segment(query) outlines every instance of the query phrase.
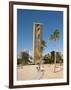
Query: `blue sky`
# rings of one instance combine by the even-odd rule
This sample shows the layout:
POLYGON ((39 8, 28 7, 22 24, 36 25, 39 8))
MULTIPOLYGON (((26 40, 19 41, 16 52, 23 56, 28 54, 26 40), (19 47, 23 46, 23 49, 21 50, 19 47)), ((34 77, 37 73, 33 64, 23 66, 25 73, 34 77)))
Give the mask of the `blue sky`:
POLYGON ((59 51, 63 52, 63 11, 51 11, 37 10, 31 10, 21 9, 17 9, 17 51, 19 52, 24 49, 29 50, 31 51, 32 49, 32 45, 33 33, 33 29, 32 31, 33 24, 34 22, 38 23, 42 23, 43 25, 43 32, 42 30, 43 34, 43 41, 44 39, 46 43, 46 47, 44 49, 44 53, 47 53, 53 51, 55 48, 55 43, 53 42, 49 42, 48 39, 50 35, 55 29, 59 29, 60 33, 60 40, 59 44, 57 40, 56 43, 56 48, 58 51, 58 43, 60 47, 59 50, 59 51))

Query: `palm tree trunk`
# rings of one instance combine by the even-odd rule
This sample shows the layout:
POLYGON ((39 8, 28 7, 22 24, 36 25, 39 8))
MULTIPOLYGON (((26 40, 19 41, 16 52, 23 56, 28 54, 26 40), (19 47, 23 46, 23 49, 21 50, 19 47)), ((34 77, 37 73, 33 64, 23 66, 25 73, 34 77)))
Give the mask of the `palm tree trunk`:
POLYGON ((55 52, 54 56, 55 54, 54 59, 54 72, 56 72, 56 50, 55 52))
MULTIPOLYGON (((58 46, 60 51, 60 41, 58 39, 59 44, 58 46)), ((61 61, 59 61, 60 65, 61 67, 61 61)))
MULTIPOLYGON (((56 72, 56 51, 55 49, 54 58, 54 72, 56 72)), ((55 42, 55 46, 56 48, 56 44, 55 42)))

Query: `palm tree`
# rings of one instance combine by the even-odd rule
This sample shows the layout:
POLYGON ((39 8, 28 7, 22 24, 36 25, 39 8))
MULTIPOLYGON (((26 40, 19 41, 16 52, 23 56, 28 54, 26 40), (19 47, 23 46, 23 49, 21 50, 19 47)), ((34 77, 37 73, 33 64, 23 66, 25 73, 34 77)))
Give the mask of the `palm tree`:
MULTIPOLYGON (((50 35, 49 39, 50 41, 54 40, 55 44, 55 48, 56 46, 56 42, 57 38, 59 41, 60 36, 60 33, 58 29, 54 29, 56 30, 50 35)), ((56 65, 56 50, 55 50, 54 63, 55 64, 54 67, 54 71, 55 73, 56 65)))
POLYGON ((49 38, 49 41, 52 41, 53 39, 53 34, 51 34, 49 38))
MULTIPOLYGON (((55 48, 56 46, 56 42, 57 38, 59 41, 60 36, 60 33, 58 29, 55 29, 54 33, 53 31, 53 35, 55 43, 55 48)), ((56 66, 56 49, 55 51, 55 55, 54 64, 55 64, 54 68, 54 72, 55 72, 56 66)))
POLYGON ((43 52, 44 47, 46 46, 46 42, 43 40, 41 40, 41 44, 40 47, 43 52))
POLYGON ((42 55, 44 47, 46 46, 46 42, 43 40, 41 40, 40 43, 40 52, 41 56, 40 54, 41 58, 42 60, 42 55))
MULTIPOLYGON (((60 51, 60 46, 59 42, 60 38, 60 33, 58 29, 55 30, 57 30, 57 34, 58 42, 58 47, 60 51)), ((61 63, 60 62, 60 64, 61 64, 61 63)))

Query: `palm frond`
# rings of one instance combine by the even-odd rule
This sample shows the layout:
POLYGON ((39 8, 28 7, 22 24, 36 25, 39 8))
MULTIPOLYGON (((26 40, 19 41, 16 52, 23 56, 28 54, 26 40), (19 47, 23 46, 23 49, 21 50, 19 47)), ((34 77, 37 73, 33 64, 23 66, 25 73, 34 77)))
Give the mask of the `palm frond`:
POLYGON ((49 41, 52 41, 53 39, 53 35, 51 34, 49 38, 49 41))

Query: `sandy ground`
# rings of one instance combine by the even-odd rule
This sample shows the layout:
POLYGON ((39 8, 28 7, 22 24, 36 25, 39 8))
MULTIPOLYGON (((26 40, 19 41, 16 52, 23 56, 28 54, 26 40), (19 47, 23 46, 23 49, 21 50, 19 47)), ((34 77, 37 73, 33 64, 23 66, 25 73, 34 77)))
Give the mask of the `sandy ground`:
POLYGON ((41 70, 39 70, 37 69, 38 65, 29 65, 17 67, 17 80, 34 80, 47 79, 60 78, 64 77, 63 76, 63 65, 60 66, 58 63, 56 66, 56 72, 54 72, 54 64, 45 64, 41 67, 44 67, 43 69, 41 68, 41 70))

